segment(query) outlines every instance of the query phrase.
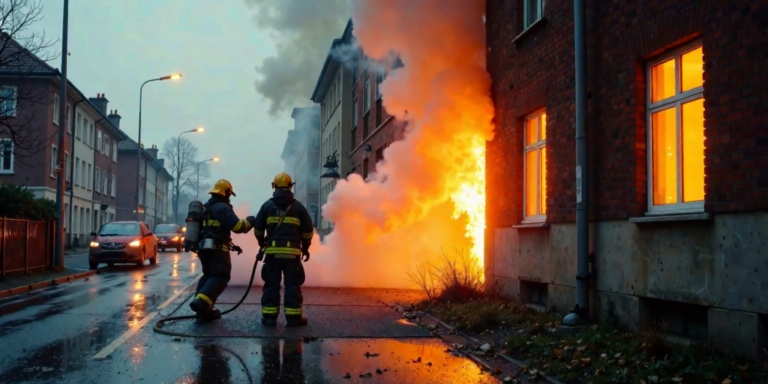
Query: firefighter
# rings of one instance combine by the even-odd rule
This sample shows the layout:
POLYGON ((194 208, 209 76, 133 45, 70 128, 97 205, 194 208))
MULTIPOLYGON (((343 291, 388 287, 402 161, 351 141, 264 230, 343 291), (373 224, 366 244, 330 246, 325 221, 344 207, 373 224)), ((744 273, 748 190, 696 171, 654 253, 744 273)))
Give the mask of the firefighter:
POLYGON ((201 245, 198 251, 198 256, 202 265, 203 275, 198 283, 196 296, 190 303, 190 307, 201 320, 212 320, 220 317, 219 311, 213 309, 216 300, 226 287, 230 279, 232 265, 229 252, 236 248, 231 242, 231 232, 245 234, 255 225, 256 217, 250 216, 245 219, 239 219, 233 210, 230 200, 230 196, 236 196, 231 183, 224 179, 217 181, 209 192, 211 197, 205 204, 203 226, 201 233, 201 245))
POLYGON ((280 304, 280 290, 281 280, 284 276, 285 296, 284 303, 285 317, 288 326, 299 326, 307 324, 307 319, 302 312, 303 297, 301 287, 305 280, 305 273, 300 258, 306 263, 310 257, 309 250, 314 228, 309 214, 304 205, 294 199, 294 195, 291 190, 294 184, 287 173, 282 172, 274 178, 272 185, 274 192, 272 198, 263 204, 256 217, 254 228, 254 234, 264 252, 264 264, 260 273, 264 282, 262 300, 262 324, 269 326, 276 325, 280 304), (265 241, 265 231, 267 236, 265 241))

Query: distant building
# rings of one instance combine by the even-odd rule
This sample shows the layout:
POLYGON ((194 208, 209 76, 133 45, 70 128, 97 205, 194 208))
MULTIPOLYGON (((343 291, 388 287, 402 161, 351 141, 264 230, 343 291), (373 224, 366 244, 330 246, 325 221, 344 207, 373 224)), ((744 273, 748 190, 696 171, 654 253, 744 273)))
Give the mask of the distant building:
MULTIPOLYGON (((326 161, 327 157, 336 152, 339 167, 338 172, 342 177, 352 170, 349 154, 355 147, 353 127, 353 111, 357 108, 356 103, 353 99, 353 85, 356 79, 354 70, 349 63, 341 63, 336 56, 336 50, 344 46, 350 46, 353 40, 351 19, 347 24, 341 38, 334 40, 322 68, 312 95, 311 100, 319 105, 321 112, 321 140, 318 167, 319 175, 327 171, 322 168, 326 161)), ((318 206, 322 207, 327 201, 328 196, 335 187, 337 180, 323 177, 320 182, 318 206)), ((321 233, 329 233, 333 223, 323 220, 319 212, 319 227, 321 233)))
POLYGON ((4 32, 0 37, 0 45, 4 45, 0 61, 5 67, 0 68, 0 97, 3 109, 0 123, 6 128, 0 136, 0 181, 28 187, 36 196, 56 200, 56 179, 62 175, 66 178, 63 210, 66 245, 71 245, 76 241, 80 246, 86 242, 90 232, 98 230, 102 224, 115 220, 117 209, 115 170, 118 163, 117 143, 128 138, 119 128, 119 115, 116 121, 106 115, 107 100, 102 93, 89 99, 68 80, 67 94, 66 129, 65 148, 59 148, 59 96, 60 72, 25 50, 4 32), (8 133, 13 128, 24 132, 27 138, 38 138, 34 144, 30 140, 20 149, 8 133), (57 169, 57 160, 61 150, 65 152, 65 169, 57 169))
POLYGON ((319 167, 320 107, 307 107, 305 108, 294 108, 291 116, 294 120, 294 129, 289 131, 281 157, 285 163, 285 172, 291 175, 295 184, 294 189, 295 198, 307 207, 313 217, 313 221, 316 227, 319 216, 318 197, 320 178, 319 167))
POLYGON ((142 148, 141 155, 138 203, 135 196, 136 180, 136 167, 137 145, 134 140, 130 139, 119 144, 119 153, 122 160, 118 170, 118 207, 118 220, 135 220, 137 207, 139 212, 138 220, 146 222, 152 229, 158 224, 170 221, 167 196, 169 186, 174 179, 164 167, 164 160, 157 158, 158 153, 156 145, 149 149, 142 148))

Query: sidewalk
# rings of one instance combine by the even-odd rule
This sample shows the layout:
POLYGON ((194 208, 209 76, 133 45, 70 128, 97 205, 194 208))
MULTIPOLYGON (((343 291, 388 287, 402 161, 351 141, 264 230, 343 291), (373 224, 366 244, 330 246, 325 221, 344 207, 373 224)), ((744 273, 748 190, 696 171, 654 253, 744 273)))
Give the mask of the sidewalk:
POLYGON ((3 298, 37 289, 45 288, 53 284, 53 281, 58 284, 89 276, 95 273, 95 271, 84 272, 72 269, 66 269, 60 272, 52 270, 48 271, 34 271, 27 274, 13 274, 6 276, 0 276, 0 298, 3 298))
POLYGON ((64 250, 65 255, 86 252, 89 250, 88 246, 79 246, 81 247, 73 248, 68 248, 64 250))

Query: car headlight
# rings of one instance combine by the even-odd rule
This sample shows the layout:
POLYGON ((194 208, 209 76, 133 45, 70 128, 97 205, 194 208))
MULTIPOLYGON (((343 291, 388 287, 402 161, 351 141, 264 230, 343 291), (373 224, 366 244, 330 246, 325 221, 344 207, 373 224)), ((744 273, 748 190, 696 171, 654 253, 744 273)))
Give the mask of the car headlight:
POLYGON ((136 240, 129 243, 130 248, 131 247, 139 247, 141 244, 142 243, 138 240, 136 240))
POLYGON ((179 236, 176 236, 171 240, 175 241, 179 240, 179 236))
POLYGON ((99 245, 99 243, 97 242, 92 242, 94 241, 90 242, 90 247, 98 247, 99 245))

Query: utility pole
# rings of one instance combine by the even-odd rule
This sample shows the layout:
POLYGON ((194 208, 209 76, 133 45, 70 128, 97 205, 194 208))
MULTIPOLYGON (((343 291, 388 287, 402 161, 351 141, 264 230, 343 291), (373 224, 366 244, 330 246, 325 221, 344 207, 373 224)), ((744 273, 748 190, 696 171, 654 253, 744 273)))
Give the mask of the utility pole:
POLYGON ((55 268, 63 268, 64 259, 63 255, 64 247, 64 228, 65 222, 64 217, 64 196, 66 173, 65 155, 66 143, 66 123, 67 73, 68 41, 68 0, 64 0, 62 38, 61 66, 60 77, 58 132, 58 148, 57 155, 58 159, 51 159, 51 161, 57 163, 56 170, 57 182, 55 206, 57 213, 57 217, 53 263, 55 268))

